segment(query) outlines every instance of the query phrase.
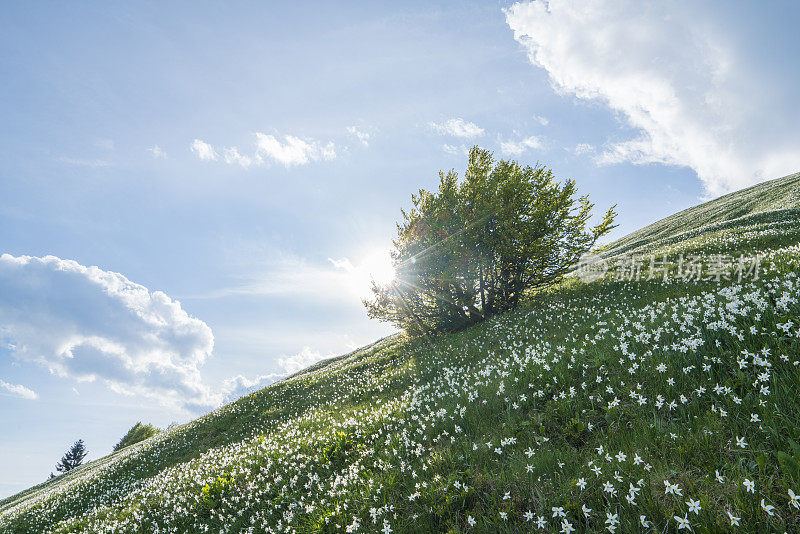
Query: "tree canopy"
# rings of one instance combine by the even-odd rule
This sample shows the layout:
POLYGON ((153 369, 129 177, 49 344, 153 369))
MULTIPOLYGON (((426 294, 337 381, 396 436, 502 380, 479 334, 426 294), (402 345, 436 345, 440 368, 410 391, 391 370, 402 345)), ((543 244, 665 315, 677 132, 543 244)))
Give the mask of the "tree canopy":
POLYGON ((595 226, 587 227, 594 206, 585 195, 578 197, 574 180, 558 183, 551 170, 543 166, 523 166, 513 161, 496 161, 489 151, 474 146, 469 153, 467 169, 461 181, 455 171, 441 172, 438 192, 422 190, 412 196, 411 210, 401 210, 402 221, 398 224, 392 259, 396 274, 392 283, 381 286, 373 282, 373 298, 365 301, 369 316, 394 323, 412 335, 454 331, 518 306, 525 294, 556 283, 576 265, 581 257, 594 246, 598 239, 614 228, 615 207, 610 208, 595 226))
POLYGON ((114 452, 121 449, 144 440, 160 432, 159 429, 150 424, 142 424, 141 422, 137 422, 121 439, 113 448, 114 452))

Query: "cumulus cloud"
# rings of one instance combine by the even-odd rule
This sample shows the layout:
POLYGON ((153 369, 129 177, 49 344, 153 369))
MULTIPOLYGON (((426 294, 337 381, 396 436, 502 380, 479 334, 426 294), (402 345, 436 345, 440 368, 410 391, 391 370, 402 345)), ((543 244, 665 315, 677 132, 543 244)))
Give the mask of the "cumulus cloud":
POLYGON ((287 377, 320 361, 335 356, 334 352, 324 355, 319 351, 305 345, 297 354, 279 358, 278 363, 283 371, 248 378, 240 374, 225 380, 221 388, 226 402, 231 402, 241 397, 261 389, 279 380, 287 377))
POLYGON ((212 161, 216 160, 219 156, 211 145, 199 139, 195 139, 191 145, 191 149, 201 160, 212 161))
MULTIPOLYGON (((213 393, 202 382, 198 368, 213 351, 214 339, 211 329, 202 321, 187 314, 178 302, 159 291, 151 291, 119 274, 52 256, 37 257, 0 255, 0 334, 13 345, 9 353, 17 360, 39 364, 58 376, 80 381, 96 381, 121 394, 146 396, 168 405, 197 410, 213 407, 221 401, 219 393, 213 393)), ((16 393, 31 396, 25 389, 15 389, 16 393)))
POLYGON ((292 356, 284 357, 279 359, 279 365, 285 370, 287 375, 295 373, 312 365, 324 359, 334 356, 334 354, 323 355, 322 353, 307 346, 304 346, 300 352, 292 356))
POLYGON ((249 167, 255 163, 262 163, 258 157, 252 157, 240 154, 237 147, 224 148, 224 159, 227 164, 237 164, 245 168, 249 167))
POLYGON ((38 394, 34 391, 22 385, 16 384, 12 384, 0 379, 0 390, 4 390, 9 395, 29 400, 34 400, 38 398, 38 394))
POLYGON ((336 157, 334 142, 329 142, 324 145, 313 139, 303 139, 290 135, 284 135, 282 142, 276 136, 260 133, 256 133, 257 150, 260 155, 289 167, 296 165, 301 165, 318 160, 330 160, 336 157))
POLYGON ((482 136, 485 132, 483 128, 472 122, 466 121, 462 118, 452 118, 442 122, 430 122, 429 126, 441 135, 448 135, 456 137, 471 138, 482 136))
POLYGON ((505 155, 511 155, 518 156, 530 149, 539 149, 543 147, 543 142, 541 137, 537 136, 531 136, 518 140, 512 140, 500 141, 501 152, 505 155))
POLYGON ((506 19, 517 41, 526 47, 531 62, 547 71, 554 89, 577 98, 604 102, 639 134, 634 138, 610 143, 596 160, 603 165, 629 161, 638 164, 656 163, 692 167, 711 196, 796 171, 800 165, 800 136, 795 124, 786 118, 786 110, 800 108, 797 92, 786 93, 791 101, 777 100, 752 82, 759 67, 757 54, 738 53, 730 39, 723 41, 715 37, 724 33, 718 22, 691 10, 691 3, 626 0, 597 0, 583 3, 575 0, 542 0, 515 4, 506 11, 506 19))
POLYGON ((286 373, 271 373, 273 374, 260 375, 251 379, 240 374, 225 380, 222 386, 222 390, 225 402, 231 402, 241 397, 263 388, 286 376, 286 373))

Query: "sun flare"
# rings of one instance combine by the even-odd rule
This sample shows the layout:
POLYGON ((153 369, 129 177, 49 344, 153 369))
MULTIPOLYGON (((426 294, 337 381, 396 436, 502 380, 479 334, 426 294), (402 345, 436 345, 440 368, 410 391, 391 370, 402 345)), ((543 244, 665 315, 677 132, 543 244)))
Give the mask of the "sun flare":
POLYGON ((348 258, 336 259, 329 259, 337 270, 343 271, 341 280, 344 286, 353 294, 361 298, 369 298, 372 294, 371 290, 373 281, 382 286, 391 283, 396 276, 389 249, 384 247, 367 248, 358 261, 352 261, 348 258))
POLYGON ((394 278, 395 272, 388 249, 376 249, 371 251, 364 257, 359 265, 360 274, 369 286, 372 280, 381 285, 389 284, 394 278))

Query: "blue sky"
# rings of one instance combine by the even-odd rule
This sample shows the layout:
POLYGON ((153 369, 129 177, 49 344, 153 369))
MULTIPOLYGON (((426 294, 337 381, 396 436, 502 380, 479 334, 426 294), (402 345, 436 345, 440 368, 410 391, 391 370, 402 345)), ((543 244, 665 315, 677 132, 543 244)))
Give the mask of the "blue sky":
POLYGON ((601 210, 618 203, 617 237, 704 199, 800 169, 797 6, 770 2, 769 12, 745 2, 655 4, 617 0, 575 3, 555 0, 549 3, 435 2, 270 3, 150 2, 20 3, 5 7, 0 27, 0 219, 0 340, 0 449, 15 459, 0 473, 0 497, 45 479, 69 443, 83 437, 93 459, 102 456, 138 419, 161 426, 187 420, 241 393, 325 356, 344 352, 392 332, 391 327, 368 320, 359 301, 369 272, 381 273, 399 211, 417 189, 435 187, 438 169, 464 168, 466 147, 477 143, 503 158, 549 165, 559 177, 575 179, 601 210))

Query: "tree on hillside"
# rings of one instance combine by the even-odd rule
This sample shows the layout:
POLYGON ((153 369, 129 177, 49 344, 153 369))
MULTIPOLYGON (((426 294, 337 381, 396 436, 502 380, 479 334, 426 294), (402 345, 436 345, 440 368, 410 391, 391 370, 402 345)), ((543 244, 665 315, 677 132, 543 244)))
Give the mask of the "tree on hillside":
POLYGON ((420 191, 412 197, 411 211, 401 210, 403 220, 398 224, 392 257, 396 275, 392 283, 382 286, 372 283, 373 299, 364 301, 370 317, 394 323, 413 335, 457 330, 517 306, 525 294, 557 283, 600 238, 614 228, 615 207, 610 208, 596 226, 587 228, 593 206, 585 195, 577 198, 574 180, 557 183, 552 171, 543 166, 523 166, 513 161, 495 161, 489 151, 474 147, 469 154, 467 170, 461 182, 455 171, 440 172, 439 192, 420 191))
POLYGON ((123 448, 144 440, 160 432, 159 429, 150 424, 145 425, 138 421, 121 439, 114 447, 113 450, 117 451, 123 448))
POLYGON ((79 438, 64 455, 61 460, 56 466, 56 470, 63 472, 69 471, 81 465, 88 452, 85 448, 83 441, 79 438))

